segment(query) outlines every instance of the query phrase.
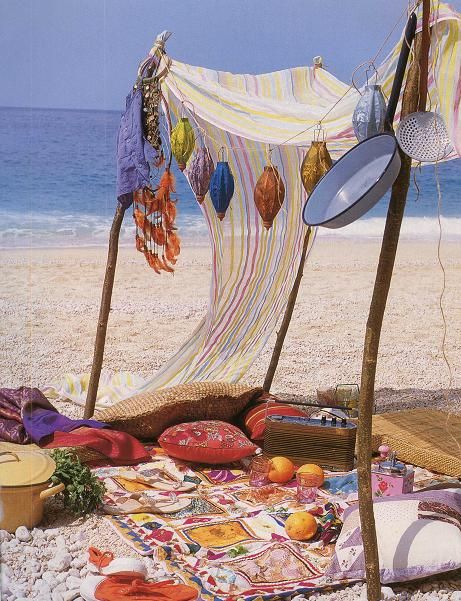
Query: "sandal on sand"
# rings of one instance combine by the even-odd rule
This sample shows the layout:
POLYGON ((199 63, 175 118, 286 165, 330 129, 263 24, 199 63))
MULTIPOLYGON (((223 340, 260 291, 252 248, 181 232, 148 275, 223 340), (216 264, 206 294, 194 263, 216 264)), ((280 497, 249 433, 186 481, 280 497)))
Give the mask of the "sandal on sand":
POLYGON ((187 601, 191 601, 197 598, 197 591, 193 588, 186 585, 176 584, 172 580, 156 583, 148 582, 144 579, 138 579, 126 576, 102 576, 88 575, 83 581, 80 588, 80 596, 86 601, 187 601))
POLYGON ((173 514, 186 508, 191 504, 192 498, 177 498, 173 500, 169 498, 159 499, 154 500, 141 493, 132 493, 131 495, 123 497, 119 499, 113 499, 115 505, 104 504, 103 510, 106 514, 117 515, 121 515, 139 513, 173 514))
POLYGON ((93 574, 97 574, 105 576, 114 575, 127 577, 132 579, 139 578, 143 579, 147 574, 147 569, 143 561, 139 559, 126 557, 119 558, 115 558, 112 553, 107 551, 103 552, 93 546, 88 549, 88 568, 93 574))

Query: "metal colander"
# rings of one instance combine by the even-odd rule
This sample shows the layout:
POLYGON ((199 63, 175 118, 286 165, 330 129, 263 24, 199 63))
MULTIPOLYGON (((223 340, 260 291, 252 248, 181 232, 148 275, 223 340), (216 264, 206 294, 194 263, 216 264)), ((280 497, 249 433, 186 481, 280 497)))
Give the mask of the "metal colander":
POLYGON ((400 147, 405 153, 413 159, 420 162, 434 162, 442 160, 452 151, 452 145, 443 118, 438 113, 432 112, 421 111, 410 114, 399 123, 396 133, 397 140, 400 147))

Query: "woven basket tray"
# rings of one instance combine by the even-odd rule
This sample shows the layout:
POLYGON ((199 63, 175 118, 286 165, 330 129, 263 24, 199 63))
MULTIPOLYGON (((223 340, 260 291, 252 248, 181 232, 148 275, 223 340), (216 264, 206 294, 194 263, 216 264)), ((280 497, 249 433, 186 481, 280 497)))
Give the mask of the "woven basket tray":
POLYGON ((388 444, 397 454, 398 458, 405 462, 436 472, 456 477, 461 477, 461 416, 446 413, 442 411, 427 409, 414 409, 377 415, 373 415, 372 440, 373 450, 376 451, 381 444, 388 444))

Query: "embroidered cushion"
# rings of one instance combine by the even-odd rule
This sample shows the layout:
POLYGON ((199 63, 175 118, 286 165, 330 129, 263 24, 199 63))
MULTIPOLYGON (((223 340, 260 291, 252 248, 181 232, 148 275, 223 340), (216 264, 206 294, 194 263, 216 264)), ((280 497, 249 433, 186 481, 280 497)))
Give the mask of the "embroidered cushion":
POLYGON ((240 384, 234 384, 222 382, 203 381, 187 383, 156 391, 143 393, 119 402, 112 406, 97 413, 95 418, 108 424, 116 430, 127 432, 140 439, 155 439, 169 426, 187 421, 215 419, 225 421, 231 421, 251 402, 261 395, 262 389, 240 384))
POLYGON ((197 421, 173 426, 167 429, 159 438, 159 443, 170 456, 193 462, 209 464, 221 464, 236 461, 254 453, 257 448, 236 426, 220 421, 197 421))
POLYGON ((268 403, 261 403, 249 409, 245 414, 243 419, 246 432, 250 439, 255 440, 260 440, 264 438, 266 416, 279 415, 299 417, 306 417, 306 413, 294 407, 283 403, 270 402, 268 403))
MULTIPOLYGON (((374 509, 377 532, 381 583, 403 582, 461 568, 461 489, 453 489, 426 491, 413 494, 407 494, 375 500, 374 509)), ((344 515, 344 524, 335 548, 335 554, 327 575, 333 581, 345 579, 353 580, 365 578, 365 568, 358 507, 354 506, 347 509, 344 515)))

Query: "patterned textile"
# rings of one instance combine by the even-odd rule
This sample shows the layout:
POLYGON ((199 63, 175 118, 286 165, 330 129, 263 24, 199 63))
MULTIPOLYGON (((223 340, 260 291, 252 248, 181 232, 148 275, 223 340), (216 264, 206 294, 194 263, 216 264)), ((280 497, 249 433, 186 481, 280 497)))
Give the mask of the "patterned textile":
POLYGON ((238 460, 253 454, 257 448, 237 427, 217 420, 199 421, 175 425, 167 429, 159 438, 159 443, 170 456, 199 463, 212 464, 222 464, 238 460))
POLYGON ((16 389, 0 388, 0 440, 14 443, 25 444, 32 441, 38 443, 55 432, 69 432, 83 426, 88 426, 94 428, 106 428, 105 424, 92 420, 74 420, 60 414, 56 408, 52 405, 38 388, 25 387, 23 386, 16 389))
POLYGON ((294 481, 285 486, 272 485, 257 489, 249 488, 247 474, 238 463, 219 470, 208 466, 190 468, 187 464, 170 458, 154 449, 151 463, 126 469, 109 467, 97 468, 94 472, 105 482, 107 489, 105 504, 115 507, 135 492, 141 492, 154 504, 162 505, 167 500, 182 500, 181 506, 176 512, 139 513, 127 515, 113 515, 105 518, 125 541, 142 555, 154 555, 168 570, 180 572, 183 582, 194 582, 201 590, 202 598, 219 599, 232 595, 243 596, 247 599, 259 596, 273 599, 275 595, 288 595, 303 591, 310 591, 327 585, 324 574, 330 563, 334 549, 332 544, 324 545, 320 540, 323 534, 328 531, 332 519, 337 520, 348 505, 339 499, 331 503, 326 494, 320 493, 316 504, 301 507, 296 500, 296 487, 294 481), (284 522, 291 513, 305 507, 312 510, 317 517, 320 526, 315 542, 303 543, 290 540, 285 533, 284 522), (148 485, 149 474, 154 476, 160 473, 171 475, 172 484, 168 490, 156 489, 148 485), (194 488, 181 494, 174 490, 188 483, 194 488), (141 475, 136 482, 135 474, 141 475))
MULTIPOLYGON (((381 583, 401 582, 461 568, 461 489, 444 489, 377 499, 374 503, 380 565, 381 583)), ((335 583, 339 580, 362 579, 365 575, 365 569, 358 506, 348 508, 344 516, 344 525, 336 546, 335 555, 327 576, 335 583)))

